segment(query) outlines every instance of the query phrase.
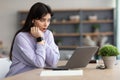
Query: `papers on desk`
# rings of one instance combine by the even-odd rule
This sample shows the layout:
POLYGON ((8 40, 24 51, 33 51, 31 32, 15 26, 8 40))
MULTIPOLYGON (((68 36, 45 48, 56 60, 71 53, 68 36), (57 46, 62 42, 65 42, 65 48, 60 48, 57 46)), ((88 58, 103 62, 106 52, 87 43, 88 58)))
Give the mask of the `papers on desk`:
POLYGON ((42 71, 40 75, 41 76, 79 76, 83 75, 83 70, 58 70, 52 71, 54 70, 44 70, 46 71, 42 71))

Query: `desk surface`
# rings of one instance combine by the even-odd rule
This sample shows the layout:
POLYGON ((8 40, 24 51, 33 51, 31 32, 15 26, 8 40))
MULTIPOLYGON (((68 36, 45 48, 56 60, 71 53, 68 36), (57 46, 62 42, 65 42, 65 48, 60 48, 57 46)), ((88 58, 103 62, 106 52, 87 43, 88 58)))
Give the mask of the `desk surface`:
MULTIPOLYGON (((118 63, 115 67, 114 69, 103 69, 105 70, 96 69, 96 66, 98 65, 94 64, 88 64, 88 66, 84 68, 80 68, 83 70, 83 75, 81 76, 66 76, 58 77, 60 76, 54 77, 40 77, 40 72, 41 74, 42 69, 37 69, 22 73, 11 77, 6 78, 3 80, 119 80, 120 78, 120 74, 119 76, 120 72, 120 63, 118 63)), ((58 65, 65 64, 65 61, 60 61, 58 65)))

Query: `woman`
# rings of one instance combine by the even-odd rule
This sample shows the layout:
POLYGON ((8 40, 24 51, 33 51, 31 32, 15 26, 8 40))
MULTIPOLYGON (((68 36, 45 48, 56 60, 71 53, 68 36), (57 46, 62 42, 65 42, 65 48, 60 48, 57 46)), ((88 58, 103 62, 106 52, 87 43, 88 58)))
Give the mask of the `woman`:
POLYGON ((57 63, 59 60, 60 56, 58 48, 55 43, 54 40, 54 38, 52 32, 47 29, 50 23, 50 20, 52 16, 53 15, 51 10, 50 7, 42 3, 38 3, 40 2, 36 3, 31 7, 31 8, 26 19, 26 21, 22 29, 19 30, 16 34, 13 41, 11 48, 10 54, 10 58, 12 61, 12 65, 10 66, 10 70, 6 76, 10 76, 24 72, 30 70, 37 68, 50 67, 54 67, 57 63))

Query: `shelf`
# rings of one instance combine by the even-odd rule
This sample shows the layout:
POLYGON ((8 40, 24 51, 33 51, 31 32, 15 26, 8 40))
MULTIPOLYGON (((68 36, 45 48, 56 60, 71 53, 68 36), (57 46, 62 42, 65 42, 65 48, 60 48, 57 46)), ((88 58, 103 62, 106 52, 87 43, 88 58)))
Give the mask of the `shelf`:
MULTIPOLYGON (((51 26, 53 24, 79 24, 81 22, 79 20, 73 21, 74 20, 71 20, 67 21, 61 21, 51 22, 51 26)), ((21 23, 22 26, 25 22, 25 20, 22 20, 21 23)))
MULTIPOLYGON (((51 26, 53 24, 73 24, 86 23, 113 23, 113 20, 94 20, 96 21, 92 20, 86 20, 79 22, 81 21, 74 21, 70 20, 72 21, 61 21, 51 22, 51 26)), ((21 22, 22 26, 25 22, 25 20, 21 21, 21 22)))
MULTIPOLYGON (((80 11, 80 9, 55 9, 51 11, 56 12, 62 12, 75 11, 80 11)), ((28 10, 20 10, 19 13, 28 13, 28 10)))
POLYGON ((113 23, 113 20, 85 20, 80 23, 113 23))
POLYGON ((17 13, 22 13, 27 14, 28 12, 28 10, 21 10, 17 13))
MULTIPOLYGON (((80 20, 72 21, 74 20, 69 20, 67 21, 61 21, 51 22, 51 24, 73 24, 86 23, 113 23, 113 20, 85 20, 80 22, 80 20)), ((25 22, 25 20, 22 20, 21 22, 22 26, 25 22)))
MULTIPOLYGON (((59 12, 72 11, 96 11, 109 10, 114 10, 114 8, 80 8, 76 9, 56 9, 58 10, 54 9, 53 12, 59 12)), ((28 13, 28 10, 20 10, 19 13, 28 13)))
POLYGON ((80 20, 72 21, 74 20, 69 20, 67 21, 61 21, 51 22, 51 24, 76 24, 80 23, 80 20))
POLYGON ((74 46, 59 46, 60 49, 75 49, 80 46, 72 45, 74 46))
MULTIPOLYGON (((97 35, 108 36, 113 35, 113 32, 96 32, 94 33, 82 33, 81 35, 86 36, 99 36, 97 35)), ((73 36, 77 37, 75 36, 80 36, 80 34, 81 33, 54 33, 56 34, 52 34, 56 37, 75 37, 73 36)))
POLYGON ((80 9, 81 8, 77 9, 56 9, 58 10, 54 9, 53 12, 71 12, 76 11, 74 12, 78 11, 79 13, 80 9))
POLYGON ((54 36, 59 37, 65 37, 65 36, 69 37, 73 36, 72 37, 76 36, 80 36, 80 33, 57 33, 53 34, 54 36))
POLYGON ((81 35, 86 36, 99 36, 97 35, 108 36, 113 35, 113 32, 97 32, 95 33, 84 33, 81 35))
POLYGON ((87 8, 83 8, 79 10, 86 11, 103 11, 106 10, 104 11, 110 10, 114 10, 114 8, 89 8, 85 9, 87 8))
POLYGON ((21 25, 24 25, 25 24, 25 20, 22 20, 21 23, 21 25))

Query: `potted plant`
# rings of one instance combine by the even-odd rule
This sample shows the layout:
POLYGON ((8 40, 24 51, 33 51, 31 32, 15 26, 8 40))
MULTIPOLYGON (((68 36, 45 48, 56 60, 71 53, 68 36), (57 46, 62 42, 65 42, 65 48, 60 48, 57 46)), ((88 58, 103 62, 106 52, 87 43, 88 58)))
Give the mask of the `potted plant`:
POLYGON ((105 45, 99 49, 99 53, 97 53, 101 56, 102 56, 103 61, 105 66, 105 68, 113 68, 115 64, 116 60, 116 56, 120 54, 116 46, 110 45, 111 44, 107 44, 105 45))
POLYGON ((62 44, 62 40, 60 39, 56 39, 55 42, 58 46, 61 46, 62 44))
POLYGON ((99 32, 100 24, 93 24, 92 26, 93 32, 99 32))

